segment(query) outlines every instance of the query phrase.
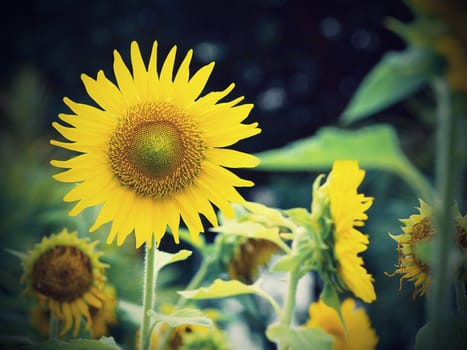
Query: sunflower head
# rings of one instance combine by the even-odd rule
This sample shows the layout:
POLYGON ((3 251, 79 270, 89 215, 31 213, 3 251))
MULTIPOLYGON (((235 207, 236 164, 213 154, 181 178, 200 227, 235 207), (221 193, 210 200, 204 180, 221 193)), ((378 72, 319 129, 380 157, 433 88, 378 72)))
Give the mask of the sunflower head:
POLYGON ((308 328, 319 328, 323 330, 334 338, 333 345, 333 350, 371 350, 375 349, 378 342, 378 338, 375 331, 371 326, 370 320, 364 309, 356 307, 355 300, 348 298, 342 302, 341 307, 342 316, 348 329, 345 329, 336 311, 332 308, 328 306, 321 300, 310 305, 309 312, 309 320, 304 326, 308 328))
POLYGON ((407 219, 400 220, 404 225, 402 228, 403 233, 400 235, 390 235, 397 243, 398 258, 397 267, 392 275, 401 274, 400 281, 401 287, 404 279, 414 282, 415 287, 412 297, 425 294, 428 290, 430 282, 429 266, 426 262, 421 260, 417 254, 417 245, 422 242, 428 242, 432 239, 434 232, 432 224, 432 211, 430 206, 420 199, 419 214, 412 215, 407 219))
POLYGON ((90 312, 90 307, 101 308, 106 297, 101 291, 106 280, 104 272, 107 265, 98 260, 102 254, 93 250, 98 242, 91 242, 87 239, 79 239, 76 233, 64 229, 60 233, 46 237, 22 258, 24 272, 20 280, 25 284, 25 294, 35 296, 43 310, 48 310, 59 320, 63 323, 61 334, 65 334, 74 323, 74 334, 78 333, 81 322, 81 317, 85 318, 86 329, 90 329, 92 322, 90 312))
POLYGON ((327 249, 322 252, 323 268, 328 280, 333 281, 338 289, 345 289, 350 291, 356 296, 368 303, 376 299, 372 276, 365 270, 363 259, 358 255, 366 250, 369 242, 368 237, 356 228, 363 226, 367 217, 366 212, 372 203, 373 199, 357 192, 358 187, 364 179, 365 171, 359 168, 357 161, 335 161, 325 183, 319 187, 321 178, 317 179, 314 188, 311 219, 313 229, 322 234, 320 238, 327 249))
POLYGON ((246 283, 253 283, 256 276, 257 276, 259 268, 268 263, 273 255, 277 252, 278 246, 273 242, 263 239, 257 239, 240 237, 238 244, 233 251, 233 255, 228 265, 228 272, 231 278, 239 280, 246 283))
MULTIPOLYGON (((89 307, 92 323, 91 329, 90 329, 92 338, 97 339, 103 336, 107 336, 109 333, 108 327, 116 323, 116 298, 115 289, 113 286, 106 284, 102 293, 108 297, 103 302, 103 308, 96 308, 92 306, 89 307)), ((44 304, 35 303, 30 309, 29 314, 32 326, 39 332, 39 334, 45 338, 49 336, 50 330, 50 323, 51 319, 50 314, 50 310, 44 304)))
POLYGON ((173 46, 159 70, 157 63, 157 43, 155 41, 147 66, 143 60, 137 42, 131 42, 131 71, 126 65, 118 52, 114 52, 114 69, 116 84, 107 79, 103 72, 99 70, 96 80, 83 74, 82 79, 88 94, 100 107, 76 103, 67 98, 63 99, 73 113, 58 115, 67 126, 54 122, 53 126, 68 142, 52 140, 52 144, 81 154, 64 161, 53 160, 50 164, 67 170, 54 176, 58 181, 78 183, 65 197, 64 201, 77 202, 69 215, 77 215, 85 208, 101 204, 102 208, 90 232, 108 222, 112 222, 108 243, 116 240, 120 246, 129 234, 135 233, 137 248, 146 242, 149 248, 154 240, 159 244, 168 226, 177 244, 179 224, 181 218, 194 238, 204 230, 200 218, 201 213, 215 226, 217 219, 214 207, 219 208, 226 216, 233 217, 232 202, 244 201, 235 188, 253 186, 252 182, 239 178, 226 168, 255 167, 260 160, 251 155, 226 148, 261 131, 257 123, 243 124, 253 106, 249 104, 240 105, 242 97, 229 101, 219 102, 233 90, 233 83, 223 91, 212 92, 200 97, 213 69, 213 63, 204 66, 190 77, 189 67, 193 53, 189 50, 175 74, 174 65, 177 48, 173 46))

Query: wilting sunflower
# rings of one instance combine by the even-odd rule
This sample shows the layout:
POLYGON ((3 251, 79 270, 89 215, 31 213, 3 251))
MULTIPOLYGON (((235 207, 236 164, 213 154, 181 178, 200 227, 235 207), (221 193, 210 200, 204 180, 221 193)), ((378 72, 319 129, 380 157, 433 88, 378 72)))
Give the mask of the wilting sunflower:
POLYGON ((332 230, 331 241, 326 244, 333 244, 336 263, 337 277, 348 290, 352 291, 354 295, 368 303, 376 299, 372 276, 367 272, 363 265, 365 261, 358 255, 367 249, 369 238, 355 228, 363 225, 367 217, 365 213, 372 204, 373 199, 357 192, 358 187, 364 178, 365 171, 359 168, 357 161, 335 161, 326 181, 318 191, 319 197, 328 199, 332 220, 332 230))
POLYGON ((230 203, 244 201, 235 188, 253 186, 252 182, 240 178, 225 168, 255 167, 258 163, 258 158, 248 154, 225 148, 261 132, 256 123, 242 124, 254 105, 248 104, 239 105, 243 97, 225 102, 219 102, 232 91, 234 83, 222 91, 212 92, 199 98, 214 67, 214 62, 203 67, 190 78, 189 67, 193 52, 189 50, 177 72, 173 75, 176 46, 171 49, 159 72, 157 68, 157 41, 153 46, 148 65, 144 64, 137 42, 131 42, 131 61, 132 73, 126 66, 118 52, 114 51, 114 71, 117 84, 112 83, 100 70, 95 80, 83 74, 81 78, 88 93, 100 108, 74 102, 67 98, 63 100, 75 114, 60 114, 59 118, 71 127, 66 127, 56 122, 52 124, 70 143, 52 140, 53 145, 83 153, 68 160, 62 161, 54 160, 50 164, 68 170, 54 176, 58 181, 80 183, 65 196, 64 201, 78 202, 69 215, 77 215, 85 208, 102 204, 98 217, 90 229, 91 233, 105 223, 112 221, 108 244, 117 238, 117 244, 121 245, 129 234, 134 231, 138 248, 146 241, 149 248, 154 236, 157 243, 162 239, 168 225, 177 244, 180 216, 194 238, 204 230, 199 215, 203 214, 213 225, 218 225, 213 204, 231 218, 234 214, 230 203))
POLYGON ((371 350, 375 349, 378 342, 378 338, 375 331, 371 326, 370 320, 364 309, 360 308, 356 308, 355 302, 352 298, 348 298, 341 303, 341 310, 347 329, 346 331, 336 311, 332 308, 328 306, 321 300, 310 305, 309 312, 310 319, 305 326, 309 328, 319 328, 323 330, 327 333, 333 336, 333 350, 371 350))
POLYGON ((39 303, 41 311, 50 311, 63 325, 60 335, 62 335, 69 331, 74 323, 73 333, 74 337, 78 334, 82 317, 84 317, 86 330, 90 330, 92 325, 91 308, 100 309, 108 297, 103 291, 105 280, 104 271, 107 265, 98 260, 102 253, 94 251, 97 241, 91 242, 86 239, 79 239, 76 232, 69 232, 65 229, 59 233, 46 237, 22 258, 22 262, 24 270, 21 280, 25 285, 25 294, 34 296, 39 303))
POLYGON ((420 199, 419 214, 412 215, 407 219, 399 220, 406 226, 402 227, 403 234, 399 235, 389 235, 397 242, 398 258, 397 268, 391 276, 397 274, 401 274, 400 281, 400 286, 402 289, 402 281, 406 279, 413 282, 415 287, 413 294, 414 299, 418 295, 423 295, 428 291, 430 282, 429 265, 418 257, 416 251, 417 244, 424 241, 429 241, 433 238, 434 230, 432 224, 432 211, 430 206, 420 199))

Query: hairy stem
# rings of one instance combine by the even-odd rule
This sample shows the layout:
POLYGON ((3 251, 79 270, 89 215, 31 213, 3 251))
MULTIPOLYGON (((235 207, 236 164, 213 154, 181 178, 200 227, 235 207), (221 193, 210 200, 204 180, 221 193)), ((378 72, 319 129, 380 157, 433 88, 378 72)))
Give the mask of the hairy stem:
MULTIPOLYGON (((289 275, 287 296, 280 324, 284 326, 290 326, 292 319, 293 313, 295 306, 296 293, 298 282, 300 278, 299 271, 292 271, 289 275)), ((279 344, 278 350, 288 350, 288 345, 286 344, 279 344)))
POLYGON ((140 336, 140 350, 149 350, 151 345, 151 330, 150 325, 151 319, 147 312, 154 309, 156 296, 155 293, 155 289, 157 277, 157 270, 155 267, 155 256, 157 252, 156 246, 149 250, 146 245, 145 252, 145 258, 143 299, 143 309, 142 324, 140 336))

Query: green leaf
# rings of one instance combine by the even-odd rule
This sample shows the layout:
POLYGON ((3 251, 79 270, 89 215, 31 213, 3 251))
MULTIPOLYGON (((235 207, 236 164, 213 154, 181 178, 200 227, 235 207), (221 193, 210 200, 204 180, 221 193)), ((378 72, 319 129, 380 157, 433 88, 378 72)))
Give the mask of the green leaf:
POLYGON ((284 255, 279 259, 271 269, 271 271, 276 272, 290 272, 298 270, 298 269, 302 263, 303 260, 301 256, 297 255, 284 255))
POLYGON ((348 106, 341 116, 341 120, 348 123, 367 117, 403 99, 416 91, 421 87, 435 75, 440 73, 443 68, 440 58, 436 53, 431 50, 414 47, 410 47, 404 51, 387 53, 381 60, 367 75, 363 80, 350 102, 348 106))
POLYGON ((183 249, 173 254, 158 250, 156 253, 155 258, 155 268, 158 270, 169 264, 184 260, 191 256, 192 252, 188 250, 183 249))
POLYGON ((54 339, 39 343, 36 344, 29 347, 28 348, 36 350, 80 350, 88 349, 97 350, 121 350, 112 337, 102 337, 98 340, 86 339, 75 339, 68 341, 63 341, 58 339, 54 339))
POLYGON ((240 222, 229 221, 231 222, 227 222, 221 226, 211 229, 212 231, 227 234, 231 234, 244 237, 256 239, 262 239, 270 241, 274 243, 281 248, 286 252, 290 251, 289 247, 284 243, 279 233, 279 228, 275 227, 269 228, 266 227, 261 224, 249 221, 240 222))
POLYGON ((271 296, 260 288, 261 281, 263 280, 259 279, 252 285, 247 285, 237 280, 230 280, 228 281, 217 279, 209 286, 191 290, 179 291, 178 293, 184 297, 190 299, 212 299, 223 298, 247 294, 255 294, 264 298, 269 301, 277 314, 277 315, 281 315, 281 311, 279 306, 271 296))
POLYGON ((261 163, 256 169, 260 170, 281 171, 308 171, 327 170, 331 167, 334 160, 358 160, 361 167, 369 169, 377 169, 396 173, 406 180, 421 196, 427 200, 431 197, 431 187, 424 177, 410 162, 401 151, 395 129, 389 125, 374 125, 355 130, 347 130, 331 127, 321 128, 314 136, 296 141, 284 147, 259 153, 257 156, 261 158, 261 163))
POLYGON ((268 339, 280 344, 285 348, 292 350, 332 350, 333 337, 322 330, 318 328, 299 328, 276 324, 269 326, 266 332, 268 339))
POLYGON ((193 290, 179 291, 178 293, 184 297, 191 299, 209 299, 229 297, 244 294, 257 294, 259 290, 261 293, 262 291, 259 287, 261 280, 259 280, 255 283, 251 285, 247 285, 237 280, 231 280, 227 281, 219 279, 217 279, 209 286, 200 288, 193 290))
POLYGON ((213 325, 212 321, 200 310, 191 308, 184 308, 176 311, 169 315, 160 314, 155 312, 151 309, 148 313, 156 322, 160 322, 167 323, 171 327, 175 327, 186 324, 193 325, 203 326, 211 328, 213 325))

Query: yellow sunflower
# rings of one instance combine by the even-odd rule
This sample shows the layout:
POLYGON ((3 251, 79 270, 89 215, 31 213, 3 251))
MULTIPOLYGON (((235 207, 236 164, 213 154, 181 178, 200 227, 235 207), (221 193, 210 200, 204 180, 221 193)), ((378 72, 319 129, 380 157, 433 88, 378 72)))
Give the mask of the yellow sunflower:
POLYGON ((397 242, 398 258, 397 268, 391 276, 397 274, 401 274, 400 281, 400 286, 402 289, 402 281, 406 279, 413 282, 415 287, 413 294, 414 299, 418 295, 422 295, 428 292, 430 282, 429 265, 418 258, 416 252, 416 248, 417 244, 423 241, 430 241, 435 233, 432 224, 432 211, 430 206, 420 199, 419 214, 412 215, 407 219, 399 220, 405 225, 402 229, 403 233, 400 235, 389 235, 397 242))
POLYGON ((51 165, 69 170, 53 176, 61 182, 79 182, 63 199, 70 202, 79 201, 69 214, 77 216, 84 208, 102 204, 98 217, 90 229, 91 233, 105 223, 112 221, 108 244, 117 238, 117 244, 121 245, 129 234, 134 231, 138 248, 145 242, 151 248, 153 237, 159 243, 168 225, 177 244, 178 230, 181 217, 195 239, 203 229, 199 214, 203 214, 214 226, 218 224, 213 204, 229 217, 233 217, 234 213, 230 203, 244 201, 235 188, 253 186, 252 182, 240 178, 225 168, 255 167, 260 160, 251 155, 226 148, 241 140, 259 133, 258 123, 246 124, 242 123, 252 108, 252 104, 239 105, 243 97, 225 102, 218 102, 232 91, 234 83, 222 91, 211 92, 199 98, 214 67, 214 62, 200 68, 190 79, 189 66, 193 52, 189 50, 174 76, 175 46, 171 49, 159 72, 157 68, 157 41, 153 46, 148 65, 144 64, 137 42, 131 42, 131 61, 132 73, 126 66, 118 52, 114 51, 114 71, 117 84, 112 83, 100 70, 95 80, 83 74, 81 78, 88 93, 100 108, 74 102, 67 98, 63 100, 75 114, 60 114, 59 118, 71 127, 54 122, 53 127, 70 142, 51 140, 52 145, 83 153, 65 161, 52 160, 51 165))
POLYGON ((22 259, 24 272, 20 280, 25 284, 25 294, 34 296, 38 300, 40 310, 49 311, 63 324, 60 336, 69 331, 74 323, 73 333, 74 337, 78 334, 83 316, 85 327, 88 331, 92 327, 91 308, 100 309, 109 297, 102 291, 106 280, 104 272, 107 265, 98 260, 102 253, 93 251, 98 241, 90 242, 86 239, 79 239, 76 232, 69 232, 65 229, 58 234, 54 234, 49 237, 45 237, 30 251, 22 259))
POLYGON ((352 298, 348 298, 341 303, 341 312, 346 324, 347 330, 345 330, 337 313, 334 309, 328 306, 321 300, 310 305, 309 312, 310 320, 304 325, 308 328, 320 328, 334 337, 333 346, 333 350, 371 350, 375 349, 378 342, 378 338, 375 331, 371 326, 370 320, 364 309, 360 309, 356 308, 355 302, 352 298))
MULTIPOLYGON (((103 307, 97 308, 89 305, 89 310, 91 317, 92 323, 91 330, 90 328, 92 338, 98 339, 103 336, 107 336, 109 331, 108 327, 112 325, 116 324, 116 308, 115 289, 111 286, 106 284, 103 291, 108 297, 103 302, 103 307)), ((50 332, 50 310, 44 305, 36 304, 31 307, 29 314, 31 322, 34 328, 44 337, 48 337, 50 332)))
POLYGON ((354 227, 363 226, 367 217, 365 213, 372 204, 373 199, 357 192, 357 188, 363 180, 366 171, 359 168, 357 161, 335 161, 325 184, 320 187, 318 195, 328 199, 332 218, 333 226, 334 253, 337 261, 337 267, 338 277, 349 290, 356 296, 368 303, 373 302, 376 298, 372 277, 363 266, 364 260, 358 255, 366 250, 369 242, 369 238, 354 227))

